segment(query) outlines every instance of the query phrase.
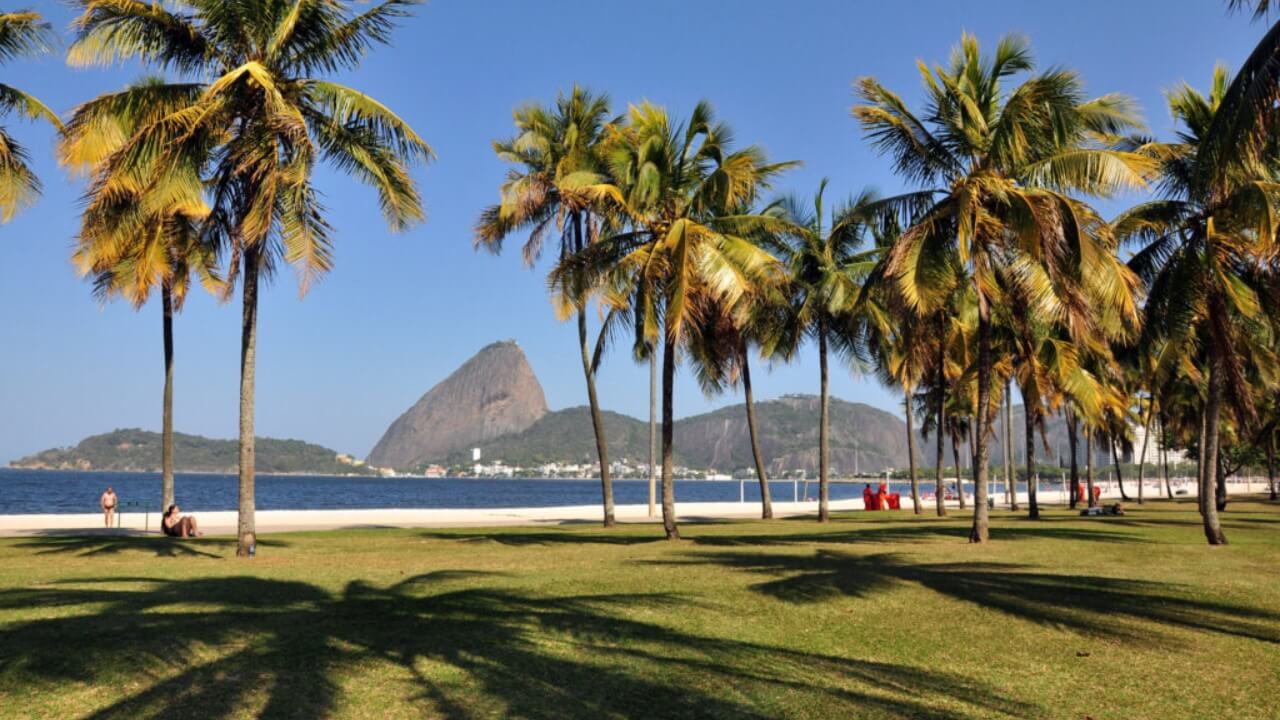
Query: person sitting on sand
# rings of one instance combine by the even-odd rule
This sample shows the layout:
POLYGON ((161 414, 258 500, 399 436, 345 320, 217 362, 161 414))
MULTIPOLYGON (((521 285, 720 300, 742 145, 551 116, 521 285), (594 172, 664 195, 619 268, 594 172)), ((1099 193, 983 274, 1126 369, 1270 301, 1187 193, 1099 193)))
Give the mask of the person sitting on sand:
POLYGON ((110 528, 113 522, 116 508, 118 504, 118 498, 111 486, 110 485, 100 497, 100 506, 104 515, 104 521, 105 527, 110 528))
POLYGON ((162 519, 162 530, 166 536, 179 538, 198 537, 202 536, 197 527, 197 522, 194 516, 181 516, 179 507, 174 503, 166 511, 162 519))

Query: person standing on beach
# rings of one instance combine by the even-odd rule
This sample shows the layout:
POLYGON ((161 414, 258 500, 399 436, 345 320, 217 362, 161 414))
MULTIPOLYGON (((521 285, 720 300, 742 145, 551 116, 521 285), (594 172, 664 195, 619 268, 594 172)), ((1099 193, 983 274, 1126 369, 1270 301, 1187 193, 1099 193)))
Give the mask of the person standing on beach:
POLYGON ((108 486, 104 493, 100 496, 100 505, 104 515, 104 523, 105 527, 110 528, 113 522, 118 499, 112 487, 108 486))

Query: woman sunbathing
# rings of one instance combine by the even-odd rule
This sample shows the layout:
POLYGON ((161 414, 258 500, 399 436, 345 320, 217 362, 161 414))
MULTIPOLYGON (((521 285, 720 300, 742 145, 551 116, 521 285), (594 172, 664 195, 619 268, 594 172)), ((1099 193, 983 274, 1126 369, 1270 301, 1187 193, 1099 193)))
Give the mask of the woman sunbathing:
POLYGON ((179 507, 174 503, 166 511, 162 519, 162 530, 166 536, 179 538, 198 537, 202 536, 197 527, 197 522, 194 516, 181 516, 179 507))

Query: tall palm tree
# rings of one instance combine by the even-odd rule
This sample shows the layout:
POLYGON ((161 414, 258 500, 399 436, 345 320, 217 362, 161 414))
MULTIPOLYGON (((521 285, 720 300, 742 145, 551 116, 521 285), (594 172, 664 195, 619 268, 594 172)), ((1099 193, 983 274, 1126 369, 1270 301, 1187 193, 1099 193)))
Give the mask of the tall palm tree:
POLYGON ((909 306, 935 307, 939 302, 929 277, 939 258, 955 253, 970 274, 978 303, 976 376, 975 509, 971 542, 988 540, 987 481, 993 375, 992 308, 1003 301, 996 275, 1003 268, 1020 268, 1007 275, 1038 301, 1031 311, 1065 325, 1076 342, 1099 344, 1093 308, 1084 299, 1086 288, 1137 315, 1122 266, 1099 239, 1106 226, 1076 194, 1106 195, 1121 187, 1142 185, 1151 163, 1138 154, 1111 147, 1118 135, 1137 126, 1130 100, 1114 94, 1087 101, 1079 77, 1068 70, 1055 69, 1031 75, 1006 92, 1004 82, 1035 67, 1027 43, 1014 35, 1001 40, 993 56, 982 56, 975 38, 964 35, 948 66, 922 70, 927 99, 924 115, 916 116, 897 95, 870 77, 856 84, 863 102, 853 112, 876 147, 893 157, 897 171, 909 180, 933 191, 934 204, 903 235, 890 252, 890 271, 909 306))
MULTIPOLYGON (((874 365, 881 383, 902 392, 906 427, 909 477, 914 514, 922 513, 916 462, 915 397, 917 389, 936 368, 938 360, 937 344, 928 340, 939 328, 937 315, 923 315, 913 312, 901 302, 893 283, 885 281, 883 250, 891 246, 901 234, 901 222, 892 208, 910 203, 910 199, 903 197, 868 205, 866 211, 871 234, 880 253, 877 264, 863 284, 854 312, 855 344, 862 359, 874 365)), ((925 414, 936 406, 928 406, 926 392, 925 414)))
POLYGON ((785 328, 775 336, 770 352, 785 357, 794 356, 804 339, 816 340, 819 360, 820 404, 818 461, 819 471, 819 522, 829 522, 829 359, 832 349, 840 357, 853 358, 856 350, 855 312, 864 282, 874 268, 882 250, 873 246, 864 248, 874 212, 882 203, 871 191, 866 191, 846 202, 834 207, 828 217, 825 199, 827 180, 823 179, 810 203, 791 195, 776 204, 786 228, 775 251, 786 266, 792 292, 792 308, 785 328))
POLYGON ((773 515, 767 470, 760 445, 750 368, 750 356, 753 345, 758 346, 762 338, 767 337, 770 310, 780 306, 785 302, 778 287, 758 286, 756 291, 745 295, 739 301, 739 308, 730 308, 716 303, 690 326, 690 353, 699 383, 708 395, 719 393, 727 386, 742 384, 750 447, 761 494, 761 519, 772 519, 773 515))
MULTIPOLYGON (((946 516, 945 460, 944 440, 948 434, 947 408, 951 402, 952 388, 963 372, 963 365, 955 361, 952 351, 956 342, 953 338, 963 335, 963 321, 953 309, 959 301, 961 293, 953 294, 953 301, 931 316, 928 324, 933 328, 934 338, 929 344, 932 357, 925 376, 928 383, 923 394, 933 414, 926 417, 921 431, 926 437, 929 432, 935 432, 935 478, 934 482, 935 510, 939 517, 946 516)), ((958 479, 960 470, 957 463, 956 471, 958 479)), ((964 287, 957 281, 956 289, 964 287)), ((963 495, 959 500, 963 508, 963 495)))
POLYGON ((1128 263, 1148 285, 1143 344, 1148 348, 1162 345, 1157 372, 1173 372, 1170 365, 1182 365, 1203 354, 1207 369, 1201 430, 1199 484, 1204 532, 1210 545, 1227 543, 1214 504, 1203 501, 1214 491, 1219 452, 1220 416, 1224 402, 1234 412, 1241 427, 1249 427, 1257 415, 1245 375, 1245 357, 1274 366, 1272 349, 1257 341, 1269 320, 1260 299, 1267 295, 1259 259, 1273 253, 1277 228, 1274 219, 1280 210, 1280 190, 1274 153, 1267 153, 1268 161, 1244 164, 1226 160, 1216 149, 1230 128, 1219 123, 1217 113, 1235 85, 1225 68, 1217 67, 1207 96, 1185 85, 1169 94, 1170 110, 1181 128, 1177 143, 1139 142, 1141 148, 1159 160, 1162 198, 1136 206, 1112 221, 1118 236, 1144 246, 1128 263))
MULTIPOLYGON (((1005 495, 1011 511, 1018 511, 1017 492, 1017 486, 1014 467, 1016 460, 1012 436, 1012 390, 1010 382, 1006 379, 1003 395, 1002 435, 1004 439, 1003 449, 1002 453, 1004 457, 1003 468, 1005 495)), ((1024 420, 1026 415, 1024 401, 1024 420)))
MULTIPOLYGON (((173 5, 112 0, 76 0, 81 10, 67 60, 74 65, 108 65, 132 59, 194 80, 164 83, 147 93, 181 101, 182 107, 136 130, 102 166, 103 186, 125 181, 149 168, 148 186, 161 197, 192 164, 207 181, 210 210, 201 233, 227 256, 228 291, 242 274, 238 555, 248 555, 256 544, 254 463, 254 394, 259 281, 281 258, 297 267, 302 290, 332 266, 332 234, 311 178, 317 162, 325 161, 375 188, 387 225, 397 231, 425 217, 410 166, 431 159, 431 149, 407 123, 374 98, 322 76, 357 67, 371 48, 388 43, 396 23, 407 15, 413 0, 385 0, 355 15, 342 3, 262 0, 207 0, 173 5)), ((143 103, 144 95, 127 95, 143 103)))
POLYGON ((926 407, 921 429, 921 436, 927 442, 931 433, 934 434, 935 449, 934 460, 934 479, 935 511, 938 517, 945 517, 947 513, 945 501, 946 493, 944 484, 945 466, 944 433, 945 415, 945 382, 935 379, 942 371, 941 362, 936 362, 929 367, 929 373, 926 377, 928 384, 922 400, 926 407))
MULTIPOLYGON (((29 166, 29 156, 25 148, 12 137, 4 127, 0 126, 0 223, 8 223, 20 209, 32 203, 41 192, 41 183, 29 166)), ((39 13, 25 11, 0 13, 0 62, 43 54, 49 50, 54 41, 50 25, 43 21, 39 13)), ((43 119, 59 129, 63 127, 58 115, 33 96, 8 84, 0 83, 0 116, 18 114, 34 120, 43 119)))
POLYGON ((1009 303, 1013 339, 1013 376, 1023 400, 1024 413, 1025 469, 1023 480, 1027 484, 1029 517, 1033 519, 1040 517, 1035 459, 1035 441, 1037 432, 1043 434, 1049 414, 1068 402, 1078 412, 1090 418, 1098 418, 1114 403, 1100 379, 1090 370, 1091 366, 1108 363, 1111 352, 1089 354, 1089 350, 1078 347, 1061 327, 1043 323, 1021 311, 1031 301, 1011 291, 1013 302, 1009 303))
POLYGON ((729 126, 716 121, 710 104, 699 102, 685 122, 673 123, 665 109, 647 102, 631 106, 604 149, 610 174, 621 193, 620 210, 626 221, 610 223, 609 235, 553 270, 552 282, 590 286, 598 281, 633 296, 642 339, 653 347, 662 342, 662 502, 664 531, 668 539, 679 539, 675 508, 673 468, 673 402, 674 378, 680 352, 687 347, 694 323, 719 307, 738 307, 740 299, 758 286, 777 283, 780 272, 777 261, 750 239, 774 223, 774 218, 747 211, 775 177, 794 163, 770 163, 756 145, 733 151, 729 126))
POLYGON ((197 166, 192 165, 173 175, 164 194, 153 192, 141 181, 155 169, 139 167, 135 176, 125 183, 107 173, 107 161, 139 127, 162 119, 191 100, 191 95, 170 97, 151 93, 164 88, 161 79, 148 79, 119 93, 106 94, 77 108, 63 132, 59 148, 59 160, 74 171, 87 173, 91 180, 90 200, 83 214, 74 257, 81 274, 93 277, 95 293, 102 301, 119 295, 141 309, 155 287, 160 289, 164 369, 165 376, 162 403, 161 510, 174 504, 174 459, 173 402, 174 362, 173 315, 181 310, 195 274, 212 290, 219 289, 216 272, 217 250, 202 237, 200 223, 210 214, 197 166))
MULTIPOLYGON (((501 189, 501 202, 484 210, 475 228, 475 245, 498 253, 506 236, 523 229, 531 231, 522 251, 525 264, 531 268, 541 256, 547 234, 559 237, 558 257, 562 260, 579 254, 598 237, 600 221, 610 211, 601 204, 605 198, 618 196, 608 180, 600 143, 609 131, 610 115, 608 96, 593 94, 576 84, 568 94, 561 93, 553 106, 527 105, 513 112, 517 134, 509 140, 493 143, 499 157, 514 165, 501 189)), ((602 489, 603 525, 607 528, 616 525, 606 436, 595 381, 596 374, 588 339, 587 315, 594 288, 584 286, 562 287, 557 295, 567 301, 561 313, 576 316, 580 354, 586 385, 602 489)))
POLYGON ((1079 485, 1078 444, 1078 434, 1079 428, 1076 413, 1069 403, 1064 406, 1062 416, 1066 423, 1068 439, 1069 469, 1070 486, 1068 492, 1069 508, 1075 510, 1079 500, 1077 492, 1079 485))

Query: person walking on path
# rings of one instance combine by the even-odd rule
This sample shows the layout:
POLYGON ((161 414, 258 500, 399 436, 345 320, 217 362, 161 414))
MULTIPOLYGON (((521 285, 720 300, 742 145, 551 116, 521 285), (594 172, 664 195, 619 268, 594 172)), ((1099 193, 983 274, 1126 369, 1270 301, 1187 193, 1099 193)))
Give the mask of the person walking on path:
POLYGON ((118 499, 113 487, 108 486, 100 498, 100 506, 104 515, 104 524, 106 528, 111 528, 114 520, 115 512, 118 503, 118 499))

